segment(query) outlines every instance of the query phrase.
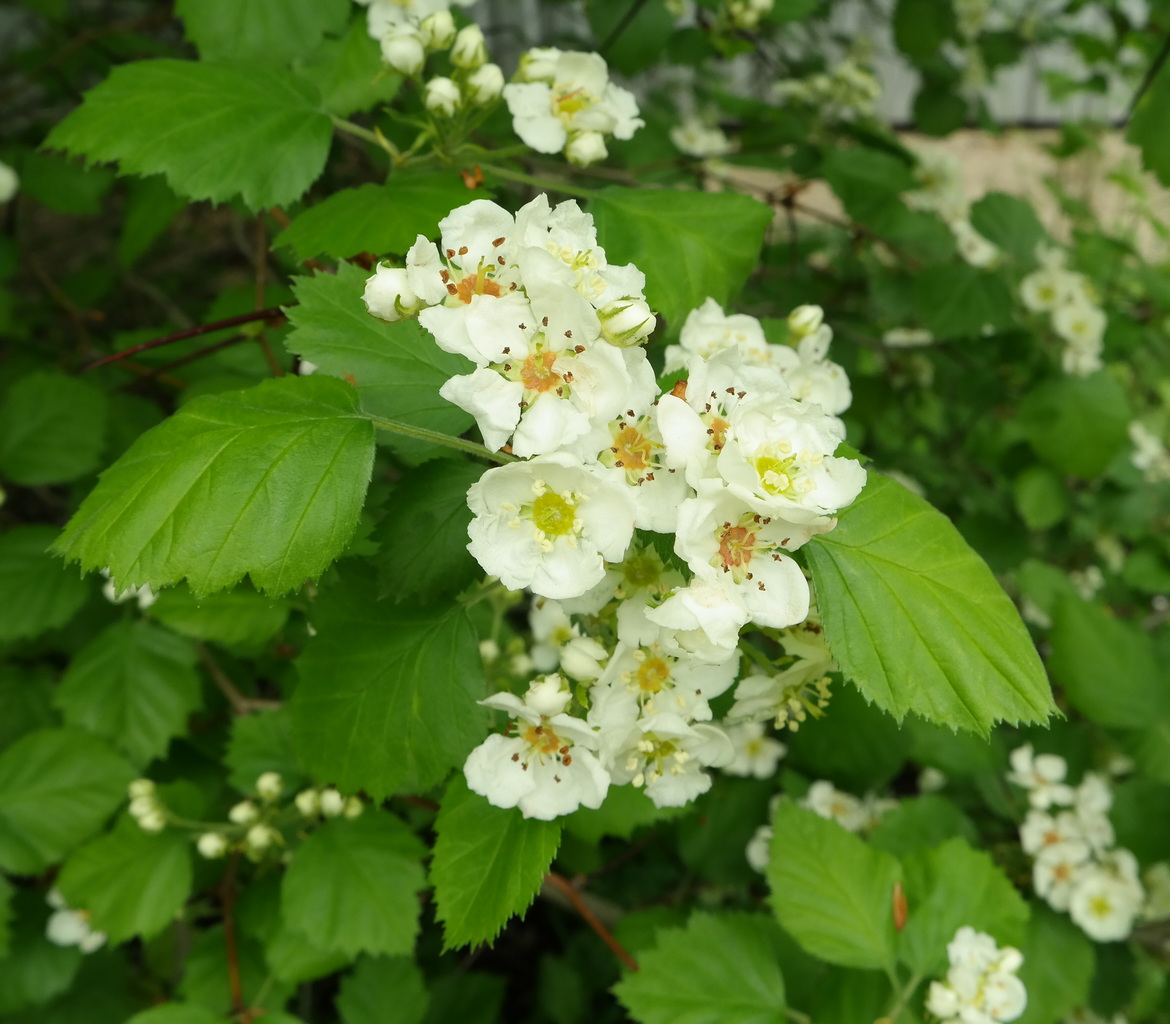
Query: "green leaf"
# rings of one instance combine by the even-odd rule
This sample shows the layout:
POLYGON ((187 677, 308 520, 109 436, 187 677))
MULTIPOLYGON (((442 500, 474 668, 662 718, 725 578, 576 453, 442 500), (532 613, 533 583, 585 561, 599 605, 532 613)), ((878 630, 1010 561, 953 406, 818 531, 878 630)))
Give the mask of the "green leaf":
POLYGON ((426 1016, 429 998, 421 970, 409 959, 404 957, 388 958, 364 958, 359 961, 355 970, 342 981, 336 1004, 343 1024, 419 1024, 426 1016))
POLYGON ((771 890, 771 903, 780 923, 808 952, 827 961, 849 967, 892 968, 894 962, 895 934, 893 915, 894 884, 901 879, 901 866, 891 855, 872 848, 834 822, 822 819, 812 812, 783 801, 777 809, 773 824, 774 836, 767 875, 771 890))
POLYGON ((1065 1019, 1075 1008, 1088 1005, 1090 982, 1093 977, 1096 957, 1093 942, 1064 914, 1059 914, 1037 902, 1031 906, 1031 918, 1026 938, 1022 946, 1024 961, 1018 974, 1027 991, 1027 1007, 1015 1024, 1054 1024, 1065 1019))
POLYGON ((947 82, 927 79, 921 85, 914 97, 912 117, 915 128, 926 135, 941 137, 961 129, 967 120, 968 102, 947 82))
POLYGON ((1011 254, 1023 264, 1030 266, 1035 260, 1037 246, 1048 238, 1047 233, 1038 218, 1032 204, 1015 196, 1000 192, 990 192, 974 203, 970 211, 970 221, 978 232, 1002 250, 1011 254))
POLYGON ((164 59, 139 61, 114 67, 107 79, 85 94, 82 106, 58 123, 44 143, 99 162, 117 161, 123 174, 164 174, 173 191, 195 200, 225 201, 239 195, 253 211, 288 203, 302 195, 324 168, 332 137, 331 119, 319 109, 320 98, 312 84, 286 71, 253 63, 237 66, 164 59))
POLYGON ((38 874, 95 832, 126 796, 126 787, 135 775, 126 762, 101 740, 75 729, 46 729, 28 734, 0 754, 0 868, 16 874, 38 874))
POLYGON ((262 62, 283 63, 298 55, 310 52, 319 44, 325 33, 339 33, 345 25, 350 11, 348 0, 176 0, 175 13, 184 20, 186 36, 197 48, 203 61, 230 60, 236 59, 262 62))
POLYGON ((773 219, 770 207, 739 194, 612 188, 597 193, 588 205, 596 223, 598 236, 612 264, 631 262, 646 274, 646 295, 652 307, 669 321, 672 331, 680 328, 687 313, 711 297, 725 307, 739 292, 757 263, 765 232, 773 219))
POLYGON ((54 701, 68 723, 110 740, 136 764, 143 765, 165 753, 172 737, 185 733, 188 715, 201 704, 201 683, 194 666, 197 657, 190 641, 144 621, 123 620, 107 628, 77 654, 62 680, 54 701))
POLYGON ((943 44, 954 35, 956 28, 954 12, 949 4, 941 4, 933 0, 897 0, 892 22, 895 44, 902 53, 916 63, 936 57, 943 44))
POLYGON ((104 393, 86 381, 55 372, 42 371, 20 378, 10 387, 0 408, 0 475, 24 487, 69 482, 96 470, 104 447, 107 422, 107 402, 104 393))
POLYGON ((386 514, 373 535, 380 545, 374 560, 379 572, 380 595, 398 600, 413 599, 427 602, 458 592, 474 580, 483 576, 483 571, 467 550, 468 536, 467 529, 472 517, 466 501, 467 490, 483 475, 484 466, 466 461, 442 460, 407 472, 397 483, 386 514), (404 543, 403 539, 411 536, 425 538, 425 542, 416 544, 404 543))
POLYGON ((171 830, 155 834, 144 832, 130 816, 123 816, 114 830, 76 850, 65 863, 57 883, 69 906, 86 909, 90 913, 93 927, 108 934, 111 942, 117 944, 136 936, 151 937, 170 925, 190 894, 193 882, 191 842, 185 833, 171 830))
POLYGON ((914 286, 917 305, 926 326, 939 338, 979 338, 987 328, 998 329, 1011 325, 1014 300, 1003 278, 997 274, 963 263, 927 267, 916 275, 914 286))
POLYGON ((295 853, 283 881, 282 907, 289 927, 310 936, 322 950, 340 950, 352 956, 362 951, 374 954, 403 955, 411 953, 418 930, 419 905, 417 895, 425 886, 425 875, 420 860, 426 848, 400 820, 388 813, 370 808, 358 819, 333 818, 312 834, 295 853))
POLYGON ((358 413, 355 389, 333 379, 284 377, 248 390, 194 398, 171 418, 145 434, 101 478, 55 545, 57 552, 87 570, 108 566, 120 585, 150 584, 157 590, 186 578, 196 598, 236 584, 247 573, 258 588, 273 595, 299 587, 307 577, 316 577, 340 553, 354 531, 372 469, 374 446, 372 425, 358 413))
POLYGON ((484 712, 474 703, 484 695, 485 684, 477 635, 461 606, 448 605, 429 608, 377 602, 373 577, 363 567, 346 571, 342 584, 322 594, 312 617, 318 633, 297 661, 301 681, 291 701, 298 748, 307 770, 349 792, 364 790, 377 800, 400 789, 422 791, 440 782, 454 766, 460 765, 485 733, 484 712))
POLYGON ((457 774, 448 787, 435 823, 436 839, 429 878, 435 887, 436 917, 444 925, 444 945, 447 949, 493 942, 506 922, 513 916, 525 912, 537 894, 559 846, 562 822, 525 819, 518 809, 500 810, 469 790, 462 774, 457 774))
POLYGON ((241 793, 253 793, 257 778, 264 772, 275 771, 281 774, 287 788, 296 788, 305 780, 305 774, 300 765, 294 742, 292 714, 286 706, 277 710, 236 717, 232 722, 224 763, 231 770, 227 781, 241 793))
POLYGON ((606 835, 628 840, 640 826, 681 816, 687 813, 689 808, 658 807, 639 789, 632 786, 611 786, 601 808, 581 807, 565 818, 564 822, 567 832, 589 844, 596 846, 606 835))
MULTIPOLYGON (((184 972, 178 988, 179 994, 200 1008, 216 1015, 215 1020, 229 1017, 234 1001, 229 975, 229 965, 223 925, 197 930, 194 941, 184 963, 184 972)), ((284 1005, 293 991, 293 986, 282 982, 273 982, 260 945, 249 937, 236 934, 235 961, 245 1005, 260 1006, 273 1011, 284 1005)), ((276 1014, 265 1014, 265 1019, 271 1019, 277 1024, 276 1014)), ((204 1018, 193 1019, 201 1024, 204 1018)))
POLYGON ((199 1005, 171 1002, 158 1005, 135 1015, 126 1022, 126 1024, 226 1024, 225 1018, 199 1005))
POLYGON ((119 262, 126 267, 133 265, 168 227, 181 210, 187 206, 186 200, 174 194, 160 174, 152 177, 130 179, 126 187, 127 197, 123 227, 117 250, 119 262))
POLYGON ((245 587, 211 595, 200 601, 185 586, 165 589, 150 608, 150 615, 184 636, 230 646, 252 649, 260 647, 282 629, 290 613, 288 601, 275 601, 245 587))
POLYGON ((56 673, 47 664, 31 667, 13 664, 0 664, 0 751, 19 738, 36 729, 49 727, 58 724, 58 719, 52 707, 56 673))
POLYGON ((11 943, 12 922, 14 917, 14 910, 12 906, 12 900, 16 890, 4 877, 0 875, 0 961, 9 956, 11 943))
POLYGON ((93 589, 93 584, 78 577, 75 572, 63 566, 47 550, 57 537, 57 531, 51 526, 22 526, 0 534, 0 593, 21 596, 19 601, 5 601, 4 615, 0 615, 0 643, 34 636, 66 624, 82 606, 93 589))
POLYGON ((972 849, 963 839, 953 838, 936 848, 910 854, 903 862, 908 916, 899 940, 899 958, 916 972, 926 976, 940 976, 945 973, 948 961, 946 947, 960 927, 967 925, 993 936, 1000 946, 1021 944, 1030 911, 1011 882, 986 853, 972 849))
POLYGON ((1170 186, 1170 133, 1166 132, 1166 112, 1170 107, 1170 65, 1164 64, 1146 91, 1130 119, 1126 137, 1129 143, 1141 149, 1143 166, 1157 176, 1163 185, 1170 186))
POLYGON ((886 813, 868 836, 871 845, 899 857, 924 849, 936 846, 949 839, 959 837, 970 843, 978 843, 978 830, 970 819, 958 806, 942 796, 929 794, 900 801, 896 807, 886 813))
POLYGON ((77 216, 91 216, 101 213, 104 198, 116 178, 109 168, 87 168, 81 162, 65 158, 59 154, 31 151, 24 154, 18 165, 20 176, 20 191, 22 196, 34 199, 46 207, 57 212, 77 216))
POLYGON ((1109 815, 1116 831, 1116 845, 1130 850, 1144 866, 1165 858, 1170 846, 1170 785, 1139 777, 1133 777, 1119 783, 1114 789, 1114 803, 1109 815))
POLYGON ((1064 519, 1068 512, 1069 500, 1063 481, 1056 473, 1044 466, 1030 466, 1013 481, 1013 494, 1017 510, 1027 527, 1034 530, 1043 530, 1051 528, 1064 519))
POLYGON ((1042 665, 1016 609, 985 564, 941 513, 894 481, 871 473, 860 497, 843 513, 839 527, 805 546, 830 649, 846 677, 852 679, 864 695, 900 720, 909 711, 946 725, 987 733, 997 720, 1043 722, 1054 708, 1042 665))
POLYGON ((1104 370, 1087 377, 1062 376, 1045 380, 1020 402, 1018 421, 1024 437, 1041 459, 1060 472, 1088 479, 1098 476, 1118 452, 1129 443, 1127 430, 1131 414, 1123 387, 1104 370))
MULTIPOLYGON (((390 324, 369 316, 361 299, 367 274, 355 265, 341 264, 336 275, 323 274, 298 280, 295 290, 299 304, 287 311, 295 329, 284 339, 288 349, 317 364, 321 373, 346 379, 356 387, 363 410, 374 416, 385 417, 449 434, 460 434, 472 424, 471 416, 439 397, 438 390, 451 376, 465 372, 470 364, 463 357, 443 352, 414 319, 390 324)), ((429 443, 394 435, 388 440, 399 454, 414 463, 441 451, 429 443)))
MULTIPOLYGON (((344 259, 363 252, 381 255, 388 253, 405 254, 420 233, 434 238, 438 233, 437 223, 452 210, 471 201, 468 191, 455 171, 425 173, 393 173, 385 184, 366 183, 355 188, 340 190, 306 210, 275 238, 274 245, 288 247, 302 260, 323 254, 344 259)), ((364 322, 376 324, 358 300, 356 308, 364 322)), ((369 275, 357 267, 346 268, 360 275, 363 283, 369 275)), ((320 276, 305 281, 323 281, 320 276)))
POLYGON ((889 153, 863 146, 852 146, 831 149, 825 156, 819 171, 845 207, 850 216, 857 220, 868 223, 888 217, 891 208, 906 209, 899 195, 914 188, 915 182, 908 162, 889 153))
POLYGON ((322 110, 343 118, 379 103, 388 103, 398 91, 402 82, 401 77, 392 73, 383 60, 378 42, 369 36, 365 17, 358 17, 353 19, 342 39, 326 39, 311 56, 297 64, 297 70, 315 83, 322 96, 322 110))
POLYGON ((774 923, 762 915, 740 914, 716 915, 695 913, 684 928, 661 929, 656 948, 640 953, 638 973, 627 973, 612 990, 638 1024, 785 1024, 785 981, 777 964, 779 939, 774 923))
POLYGON ((1099 605, 1088 603, 1077 597, 1064 597, 1057 604, 1049 637, 1051 648, 1049 667, 1054 678, 1077 710, 1103 726, 1141 729, 1170 717, 1170 689, 1166 685, 1165 670, 1157 655, 1151 638, 1138 624, 1115 618, 1099 605))
MULTIPOLYGON (((11 952, 0 964, 0 1015, 7 1015, 31 1006, 40 1007, 69 988, 81 964, 82 955, 77 947, 61 947, 49 941, 45 933, 48 911, 42 894, 34 891, 17 892, 13 901, 17 917, 12 933, 11 952)), ((0 843, 4 833, 0 831, 0 843)))

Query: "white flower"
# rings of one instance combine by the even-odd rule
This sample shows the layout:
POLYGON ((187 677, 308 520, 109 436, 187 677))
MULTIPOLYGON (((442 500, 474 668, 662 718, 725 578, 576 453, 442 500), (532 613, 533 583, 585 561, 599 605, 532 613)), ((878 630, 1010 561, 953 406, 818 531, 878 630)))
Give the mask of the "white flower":
POLYGON ((319 799, 320 812, 325 817, 337 817, 343 813, 345 806, 345 799, 335 787, 328 787, 320 792, 319 799))
POLYGON ((745 364, 760 366, 770 365, 776 347, 768 344, 759 320, 745 314, 725 314, 721 306, 712 298, 707 298, 702 305, 691 311, 684 322, 679 338, 679 344, 666 347, 664 372, 668 374, 680 369, 693 370, 698 360, 706 360, 724 349, 733 348, 738 350, 745 364))
POLYGON ((276 772, 269 771, 261 774, 258 778, 256 784, 256 792, 264 801, 273 801, 279 798, 283 790, 283 781, 281 775, 276 772))
POLYGON ((197 849, 200 855, 207 859, 217 859, 222 857, 226 854, 228 847, 228 841, 222 833, 216 832, 206 832, 199 836, 196 843, 197 849))
POLYGON ((862 800, 851 794, 837 789, 828 780, 818 780, 813 782, 800 804, 825 819, 835 821, 848 831, 859 832, 869 827, 874 823, 862 800))
POLYGON ((502 94, 505 83, 504 73, 496 63, 485 63, 469 75, 465 80, 469 102, 479 106, 486 106, 495 102, 502 94))
POLYGON ((355 0, 360 4, 368 7, 367 20, 368 33, 374 40, 381 40, 393 26, 404 25, 414 26, 441 12, 445 14, 452 5, 464 7, 470 6, 476 0, 355 0))
POLYGON ((424 105, 428 111, 438 117, 445 118, 452 117, 458 110, 462 102, 462 95, 458 85, 449 77, 437 76, 427 81, 424 87, 424 105))
POLYGON ((619 643, 605 671, 598 681, 598 688, 620 687, 633 696, 640 714, 646 716, 667 713, 678 716, 687 721, 708 720, 713 716, 707 701, 725 692, 733 683, 737 669, 737 658, 731 654, 714 664, 701 661, 680 649, 657 640, 641 646, 619 643))
POLYGON ((368 279, 362 297, 369 314, 389 322, 394 322, 415 315, 424 304, 412 288, 411 273, 407 268, 394 268, 380 262, 375 268, 375 274, 368 279))
POLYGON ((1077 838, 1046 845, 1039 851, 1033 866, 1033 883, 1037 893, 1055 909, 1062 911, 1069 909, 1070 899, 1084 872, 1092 869, 1090 863, 1090 850, 1087 844, 1077 838))
POLYGON ((1009 781, 1028 790, 1028 796, 1031 806, 1043 810, 1054 804, 1060 806, 1070 806, 1075 798, 1073 789, 1063 782, 1067 769, 1066 761, 1057 755, 1046 754, 1034 755, 1032 745, 1028 744, 1013 751, 1010 756, 1012 770, 1007 777, 1009 781))
POLYGON ((154 796, 156 792, 156 787, 154 782, 147 778, 140 778, 131 782, 128 787, 128 795, 132 800, 140 798, 154 796))
POLYGON ((1115 851, 1114 861, 1088 867, 1081 873, 1071 894, 1068 908, 1071 919, 1097 942, 1119 941, 1128 937, 1143 903, 1144 893, 1134 871, 1127 871, 1127 862, 1118 855, 1125 854, 1131 858, 1127 851, 1115 851))
POLYGON ((259 810, 252 800, 244 800, 234 805, 228 812, 228 820, 235 824, 247 825, 256 821, 259 816, 259 810))
POLYGON ((0 160, 0 203, 6 203, 11 200, 18 190, 19 186, 19 177, 14 169, 0 160))
POLYGON ((252 854, 259 854, 281 840, 280 832, 266 824, 255 824, 245 834, 245 845, 252 854))
POLYGON ((786 746, 774 738, 766 735, 764 723, 747 722, 725 727, 735 751, 735 759, 724 768, 728 774, 764 779, 774 775, 779 761, 787 751, 786 746))
POLYGON ((577 166, 585 167, 603 160, 608 156, 608 150, 605 143, 605 136, 599 131, 582 131, 571 136, 564 148, 564 155, 569 162, 577 166))
POLYGON ((1129 438, 1135 449, 1130 457, 1132 464, 1144 474, 1147 482, 1154 483, 1170 480, 1170 454, 1160 436, 1156 434, 1139 421, 1132 421, 1128 426, 1129 438))
POLYGON ((660 606, 646 610, 645 618, 651 622, 682 633, 701 633, 707 642, 704 653, 713 660, 734 650, 738 643, 740 629, 751 617, 751 613, 733 590, 717 582, 696 578, 684 587, 676 588, 660 606))
POLYGON ((601 326, 601 335, 607 341, 620 347, 626 347, 639 344, 647 339, 655 329, 657 320, 643 297, 627 296, 610 303, 597 311, 601 326))
POLYGON ((407 77, 413 77, 422 69, 426 58, 426 48, 423 36, 416 28, 409 24, 400 24, 390 29, 380 41, 383 60, 394 70, 407 77))
POLYGON ((55 910, 46 923, 46 937, 54 944, 60 946, 77 946, 83 954, 94 952, 106 942, 107 937, 105 933, 94 931, 89 922, 89 912, 82 910, 69 909, 61 895, 56 889, 51 889, 45 899, 55 910))
POLYGON ((148 584, 119 588, 116 582, 112 577, 108 568, 101 570, 106 579, 102 591, 104 597, 113 604, 121 604, 136 600, 140 611, 145 611, 158 599, 148 584))
POLYGON ((307 818, 315 817, 319 813, 320 807, 320 795, 316 789, 309 788, 297 794, 294 799, 294 803, 300 813, 307 818))
POLYGON ((347 819, 353 819, 359 817, 364 813, 365 805, 359 796, 353 795, 346 798, 342 814, 347 819))
POLYGON ((745 851, 745 856, 750 866, 756 871, 762 874, 766 872, 770 863, 771 853, 771 844, 774 833, 773 827, 769 824, 765 824, 758 827, 748 844, 745 851))
POLYGON ((511 694, 501 692, 479 703, 508 712, 514 720, 508 731, 514 735, 492 734, 468 756, 463 769, 470 789, 500 808, 519 807, 524 816, 548 821, 584 806, 595 809, 602 804, 611 780, 592 751, 598 741, 592 729, 581 721, 562 712, 568 699, 567 685, 556 676, 534 682, 523 701, 511 694))
POLYGON ((728 137, 717 125, 709 124, 697 117, 691 116, 670 129, 670 137, 673 144, 685 155, 701 159, 725 156, 734 150, 734 145, 728 137))
POLYGON ((993 938, 964 925, 947 947, 950 964, 945 982, 932 982, 926 1002, 927 1010, 941 1019, 944 1024, 995 1024, 1014 1020, 1024 1012, 1027 1002, 1026 992, 1016 973, 1023 962, 1023 956, 1013 948, 998 949, 993 938))
POLYGON ((473 23, 466 26, 458 31, 455 37, 450 50, 450 59, 456 67, 465 70, 474 70, 482 66, 487 60, 487 51, 483 33, 479 26, 473 23))
POLYGON ((622 558, 634 531, 634 510, 629 488, 604 470, 592 469, 570 455, 546 455, 488 470, 468 491, 468 504, 475 516, 469 527, 471 553, 488 573, 499 577, 509 589, 531 588, 536 594, 557 599, 580 596, 604 578, 606 561, 616 562, 622 558))
POLYGON ((956 242, 960 256, 969 264, 976 267, 988 267, 998 259, 1000 252, 998 248, 984 237, 965 218, 950 222, 950 227, 956 242))

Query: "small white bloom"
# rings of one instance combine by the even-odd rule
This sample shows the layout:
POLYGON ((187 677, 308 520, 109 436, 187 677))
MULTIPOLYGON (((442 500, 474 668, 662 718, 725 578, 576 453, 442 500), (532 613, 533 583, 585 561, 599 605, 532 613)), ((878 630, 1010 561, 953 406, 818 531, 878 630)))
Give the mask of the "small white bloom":
POLYGON ((787 751, 786 746, 774 738, 765 734, 765 725, 755 721, 725 727, 735 751, 735 759, 723 769, 729 774, 765 779, 774 775, 779 761, 787 751))
POLYGON ((206 832, 199 836, 196 843, 197 849, 200 855, 207 859, 217 859, 222 857, 226 854, 228 847, 228 841, 222 833, 216 832, 206 832))
POLYGON ((1099 942, 1119 941, 1129 937, 1135 919, 1140 912, 1144 896, 1140 883, 1129 877, 1115 865, 1103 865, 1087 867, 1081 874, 1071 894, 1068 908, 1071 919, 1091 938, 1099 942))
POLYGON ((774 833, 773 827, 769 824, 765 824, 758 827, 748 844, 744 854, 750 866, 756 871, 762 874, 766 872, 770 863, 771 851, 771 845, 774 833))
POLYGON ((686 155, 699 159, 717 158, 731 153, 735 147, 731 140, 717 125, 708 123, 702 119, 693 116, 684 119, 681 123, 670 129, 670 138, 675 147, 686 155))
POLYGON ((151 780, 146 778, 141 778, 131 782, 128 787, 128 794, 131 799, 154 796, 156 789, 155 783, 151 780))
POLYGON ((426 48, 424 38, 417 28, 409 24, 402 24, 390 29, 381 41, 381 49, 383 60, 394 70, 407 77, 412 77, 418 74, 424 66, 426 55, 426 48))
POLYGON ((419 26, 419 30, 426 48, 429 52, 433 52, 449 49, 456 36, 456 26, 452 15, 449 10, 443 9, 423 18, 419 26))
POLYGON ((353 795, 346 799, 341 815, 347 819, 353 819, 359 817, 364 813, 365 805, 359 796, 353 795))
POLYGON ((19 186, 19 177, 13 168, 0 160, 0 203, 6 203, 12 199, 18 190, 19 186))
POLYGON ((462 103, 462 95, 458 85, 449 77, 437 76, 427 81, 424 87, 424 105, 429 112, 438 117, 445 118, 453 117, 462 103))
POLYGON ((330 787, 321 791, 319 797, 319 805, 321 814, 328 818, 336 817, 342 814, 345 808, 345 800, 336 788, 330 787))
POLYGON ((315 789, 309 788, 298 793, 294 799, 294 803, 300 813, 307 818, 315 817, 320 812, 320 793, 315 789))
POLYGON ((608 150, 605 143, 605 137, 601 132, 593 131, 585 131, 572 134, 564 148, 564 155, 569 162, 578 166, 585 167, 603 160, 608 156, 608 150))
POLYGON ((55 910, 46 923, 46 937, 56 945, 65 947, 77 946, 84 955, 93 952, 106 943, 107 937, 105 933, 94 931, 90 925, 88 912, 69 908, 61 895, 55 888, 47 894, 46 900, 55 910))
POLYGON ((368 278, 362 298, 370 314, 390 323, 415 315, 424 303, 411 287, 411 276, 408 269, 391 267, 380 262, 376 267, 374 275, 368 278))
POLYGON ((862 800, 851 794, 837 789, 827 780, 818 780, 813 782, 800 804, 825 819, 835 821, 848 831, 859 832, 871 827, 875 823, 862 800))
POLYGON ((242 825, 247 825, 256 821, 259 816, 259 811, 255 803, 250 800, 244 800, 234 805, 228 812, 228 819, 235 824, 242 825))
POLYGON ((251 852, 259 853, 267 849, 280 840, 280 833, 270 826, 265 824, 256 824, 249 829, 245 837, 245 844, 251 852))
POLYGON ((279 798, 283 790, 283 780, 280 773, 270 771, 261 774, 258 778, 256 784, 256 792, 264 801, 273 801, 279 798))
POLYGON ((967 219, 952 221, 950 225, 960 256, 970 265, 981 268, 991 266, 999 258, 1000 250, 977 231, 967 219))
POLYGON ((137 818, 137 823, 142 830, 151 833, 155 833, 163 831, 166 826, 166 817, 164 811, 160 808, 156 808, 145 813, 137 818))
POLYGON ((598 310, 598 317, 601 323, 601 336, 610 343, 622 347, 626 347, 639 344, 648 338, 655 328, 657 320, 643 297, 626 297, 610 303, 598 310))
POLYGON ((1043 810, 1053 805, 1068 806, 1073 805, 1075 794, 1071 787, 1063 782, 1067 771, 1067 762, 1057 755, 1046 754, 1034 755, 1032 745, 1028 744, 1013 751, 1010 756, 1012 770, 1007 777, 1009 781, 1028 790, 1029 803, 1034 807, 1043 810))

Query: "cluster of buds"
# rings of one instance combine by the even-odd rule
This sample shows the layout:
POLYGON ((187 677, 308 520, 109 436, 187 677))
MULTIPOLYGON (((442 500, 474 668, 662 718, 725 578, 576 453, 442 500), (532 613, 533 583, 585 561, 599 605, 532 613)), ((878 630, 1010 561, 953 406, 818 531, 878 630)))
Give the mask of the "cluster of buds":
POLYGON ((826 120, 850 120, 873 116, 882 87, 872 72, 850 57, 826 72, 820 72, 801 79, 793 79, 778 83, 773 91, 778 101, 817 109, 826 120))
POLYGON ((764 18, 771 13, 774 6, 774 0, 727 0, 721 21, 725 20, 730 29, 742 31, 753 31, 757 29, 764 18))
POLYGON ((301 815, 307 819, 344 817, 350 819, 360 816, 364 810, 364 804, 359 796, 353 795, 345 797, 335 787, 327 787, 319 790, 312 788, 301 791, 295 798, 294 802, 301 815))
POLYGON ((162 831, 167 825, 167 812, 158 795, 153 781, 145 778, 141 778, 129 783, 128 794, 130 798, 129 813, 144 831, 154 833, 162 831))

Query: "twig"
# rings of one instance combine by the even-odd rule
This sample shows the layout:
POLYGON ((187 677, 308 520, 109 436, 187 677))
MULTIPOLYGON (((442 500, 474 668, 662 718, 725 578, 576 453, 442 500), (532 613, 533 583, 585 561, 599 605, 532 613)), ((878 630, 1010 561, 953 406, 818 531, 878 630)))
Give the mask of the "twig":
POLYGON ((238 1016, 242 1024, 250 1024, 253 1016, 244 1001, 236 940, 234 916, 235 890, 235 875, 241 853, 237 850, 231 856, 220 887, 221 900, 223 909, 225 950, 227 963, 229 988, 233 1016, 238 1016))
POLYGON ((563 895, 586 922, 629 970, 637 972, 639 967, 635 959, 616 939, 600 920, 584 900, 580 891, 569 880, 558 874, 551 872, 545 876, 544 881, 563 895))
POLYGON ((179 331, 129 348, 102 358, 88 365, 85 369, 90 370, 137 354, 144 351, 208 333, 250 322, 275 320, 285 317, 282 307, 272 307, 231 317, 179 331))
POLYGON ((1138 87, 1128 106, 1125 120, 1128 125, 1142 97, 1152 85, 1155 78, 1170 55, 1170 32, 1168 32, 1166 38, 1138 87))
POLYGON ((646 3, 646 0, 634 0, 620 20, 601 43, 598 48, 598 52, 604 57, 610 48, 621 36, 637 16, 646 3))
POLYGON ((197 360, 208 356, 222 349, 230 347, 250 339, 248 335, 240 333, 223 340, 165 364, 152 371, 147 375, 160 377, 167 373, 197 360))
POLYGON ((245 697, 238 689, 215 660, 210 651, 204 643, 198 643, 197 647, 200 658, 212 679, 228 701, 235 713, 242 716, 259 711, 280 709, 282 702, 257 698, 245 697))

